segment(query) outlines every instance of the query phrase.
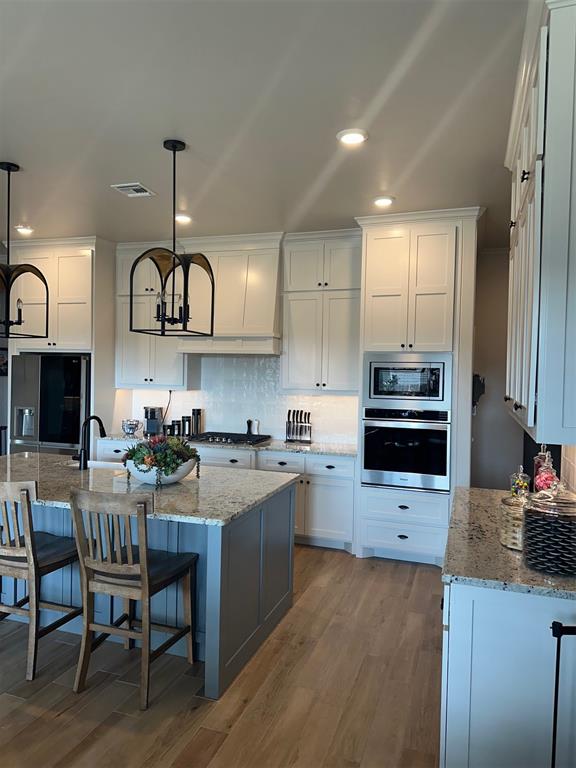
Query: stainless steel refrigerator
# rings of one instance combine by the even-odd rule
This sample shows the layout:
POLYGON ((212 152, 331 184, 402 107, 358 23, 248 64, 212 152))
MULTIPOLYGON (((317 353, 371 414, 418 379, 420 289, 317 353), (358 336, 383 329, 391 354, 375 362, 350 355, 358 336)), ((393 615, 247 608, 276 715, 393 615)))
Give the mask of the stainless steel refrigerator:
POLYGON ((79 451, 81 424, 89 413, 90 403, 90 355, 48 353, 44 354, 24 353, 12 357, 11 378, 11 404, 10 453, 26 451, 48 452, 74 455, 79 451))

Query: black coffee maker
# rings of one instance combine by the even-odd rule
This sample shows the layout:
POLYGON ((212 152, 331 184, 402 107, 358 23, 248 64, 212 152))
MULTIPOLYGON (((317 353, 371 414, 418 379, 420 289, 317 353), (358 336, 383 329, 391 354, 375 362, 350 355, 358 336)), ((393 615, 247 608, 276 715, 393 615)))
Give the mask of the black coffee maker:
POLYGON ((146 438, 162 434, 163 416, 163 408, 158 406, 144 406, 144 435, 146 438))

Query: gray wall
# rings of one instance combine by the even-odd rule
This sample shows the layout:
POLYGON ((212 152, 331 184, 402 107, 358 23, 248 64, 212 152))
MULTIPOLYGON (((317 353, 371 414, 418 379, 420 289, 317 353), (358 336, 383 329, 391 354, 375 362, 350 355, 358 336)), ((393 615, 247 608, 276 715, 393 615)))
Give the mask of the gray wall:
POLYGON ((522 459, 523 443, 523 431, 513 420, 508 413, 503 400, 505 392, 508 283, 508 249, 484 250, 479 254, 477 268, 475 320, 474 371, 486 378, 486 392, 480 400, 472 425, 472 455, 471 486, 491 488, 508 488, 508 475, 513 472, 522 459))

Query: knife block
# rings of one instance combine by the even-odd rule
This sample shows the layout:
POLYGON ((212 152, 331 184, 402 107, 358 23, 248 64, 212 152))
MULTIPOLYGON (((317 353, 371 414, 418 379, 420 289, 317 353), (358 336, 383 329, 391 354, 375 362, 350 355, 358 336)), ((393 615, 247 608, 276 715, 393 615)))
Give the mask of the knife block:
POLYGON ((286 421, 286 437, 285 442, 288 443, 311 444, 312 441, 311 436, 311 424, 303 422, 298 422, 286 421))

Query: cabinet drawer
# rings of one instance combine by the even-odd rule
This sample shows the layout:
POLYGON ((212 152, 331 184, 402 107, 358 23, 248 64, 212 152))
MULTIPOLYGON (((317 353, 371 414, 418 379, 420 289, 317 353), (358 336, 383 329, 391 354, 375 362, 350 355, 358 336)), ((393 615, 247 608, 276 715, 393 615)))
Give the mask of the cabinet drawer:
POLYGON ((307 474, 351 478, 354 476, 354 459, 350 457, 345 457, 329 455, 307 455, 305 458, 305 469, 307 474))
POLYGON ((291 453, 274 452, 262 451, 257 454, 257 469, 272 471, 270 470, 303 474, 305 470, 305 456, 291 453))
POLYGON ((97 439, 96 446, 96 458, 100 461, 116 461, 121 462, 122 458, 128 447, 130 445, 138 441, 138 439, 123 439, 112 440, 108 439, 97 439))
POLYGON ((387 520, 392 522, 421 523, 432 525, 447 525, 449 520, 450 500, 449 494, 439 494, 435 493, 394 491, 383 489, 361 488, 360 508, 362 516, 387 520))
POLYGON ((209 466, 215 466, 251 469, 254 465, 254 451, 222 448, 202 448, 195 446, 199 453, 202 463, 209 466))
POLYGON ((380 549, 403 551, 407 553, 424 554, 439 556, 443 556, 446 544, 447 534, 447 528, 406 525, 399 523, 383 522, 382 520, 364 517, 360 518, 360 542, 362 546, 380 549))

